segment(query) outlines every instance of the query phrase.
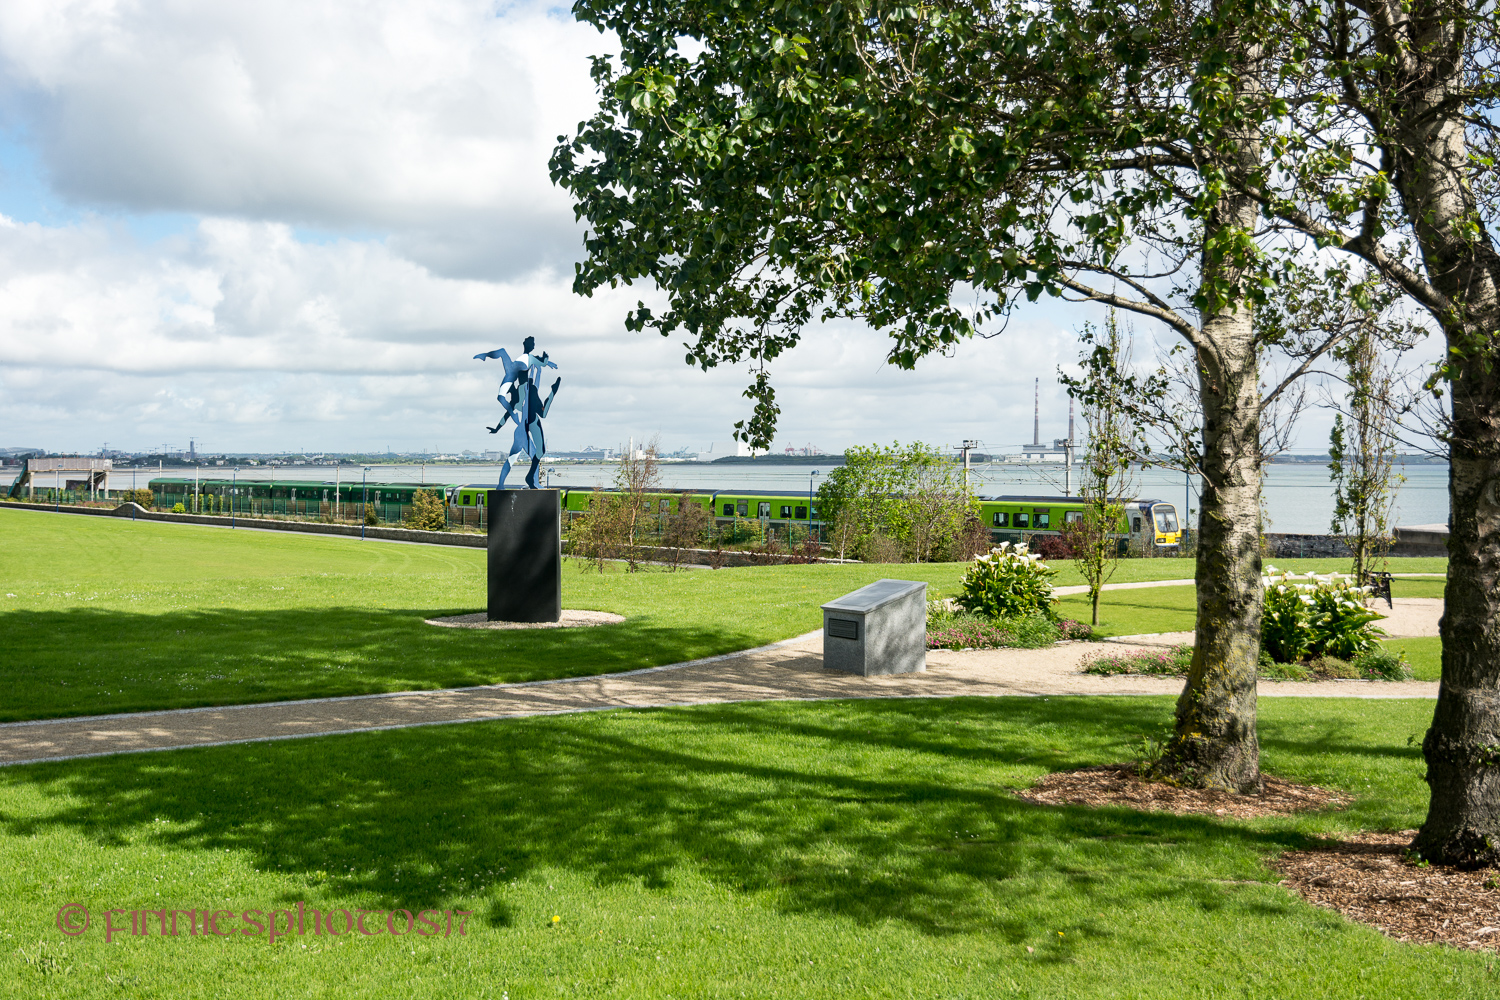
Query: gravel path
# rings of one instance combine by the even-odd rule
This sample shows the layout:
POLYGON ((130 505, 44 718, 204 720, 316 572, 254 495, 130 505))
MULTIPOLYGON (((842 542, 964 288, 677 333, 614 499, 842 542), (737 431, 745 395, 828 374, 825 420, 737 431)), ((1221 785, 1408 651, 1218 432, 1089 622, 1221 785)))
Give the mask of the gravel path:
MULTIPOLYGON (((612 675, 461 689, 0 724, 0 765, 113 754, 562 713, 744 701, 1020 695, 1132 695, 1180 693, 1180 679, 1094 676, 1077 672, 1084 656, 1136 648, 1159 648, 1193 640, 1190 632, 1126 637, 1103 643, 1071 643, 1035 650, 933 651, 922 674, 867 678, 826 671, 822 668, 821 631, 769 646, 693 662, 612 675)), ((1261 696, 1396 698, 1436 698, 1437 682, 1330 681, 1317 683, 1263 682, 1261 696)), ((1388 630, 1404 636, 1435 635, 1441 600, 1398 599, 1388 630)))

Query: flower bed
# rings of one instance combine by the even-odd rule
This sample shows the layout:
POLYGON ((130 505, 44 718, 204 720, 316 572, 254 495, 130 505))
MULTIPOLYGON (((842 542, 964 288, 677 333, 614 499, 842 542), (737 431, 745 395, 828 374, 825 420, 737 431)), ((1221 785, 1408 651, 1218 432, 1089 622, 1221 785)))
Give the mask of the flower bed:
POLYGON ((927 648, 939 649, 1041 648, 1064 640, 1087 640, 1092 638, 1092 628, 1086 624, 1069 619, 1051 619, 1041 614, 1024 615, 994 618, 950 609, 945 602, 930 602, 927 629, 927 648))

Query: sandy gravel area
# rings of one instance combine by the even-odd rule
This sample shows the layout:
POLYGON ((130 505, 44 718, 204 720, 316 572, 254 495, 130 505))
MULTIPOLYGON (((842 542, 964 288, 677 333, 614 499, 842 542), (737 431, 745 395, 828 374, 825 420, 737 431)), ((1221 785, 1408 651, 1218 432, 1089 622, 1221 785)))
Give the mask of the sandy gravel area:
POLYGON ((1443 600, 1439 598, 1395 598, 1393 608, 1388 608, 1383 601, 1377 600, 1372 608, 1386 618, 1376 624, 1394 638, 1434 637, 1438 635, 1438 624, 1443 611, 1443 600))
POLYGON ((499 630, 517 630, 591 627, 623 623, 626 619, 620 615, 607 612, 563 609, 559 620, 555 622, 529 622, 489 621, 486 611, 424 620, 426 624, 442 627, 499 630))
MULTIPOLYGON (((1180 679, 1130 676, 1104 677, 1079 674, 1079 664, 1087 654, 1162 647, 1193 640, 1190 632, 1128 637, 1101 643, 1069 643, 1036 650, 933 651, 924 673, 867 678, 823 670, 821 631, 765 647, 694 662, 605 676, 448 690, 17 723, 0 725, 0 764, 473 721, 624 708, 772 700, 1029 695, 1175 695, 1181 691, 1180 679)), ((1436 682, 1333 681, 1316 683, 1261 683, 1261 696, 1400 698, 1436 698, 1436 682)), ((1442 602, 1400 598, 1391 626, 1403 635, 1434 635, 1442 602)))

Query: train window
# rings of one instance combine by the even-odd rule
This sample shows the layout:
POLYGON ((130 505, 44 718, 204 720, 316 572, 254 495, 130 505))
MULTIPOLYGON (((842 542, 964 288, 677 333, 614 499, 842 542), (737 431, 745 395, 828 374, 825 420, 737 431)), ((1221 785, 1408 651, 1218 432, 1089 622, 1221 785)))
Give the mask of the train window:
POLYGON ((462 505, 472 505, 473 501, 472 495, 465 494, 462 498, 462 505))
POLYGON ((1132 518, 1132 533, 1139 534, 1142 528, 1142 520, 1139 516, 1132 518))
POLYGON ((771 515, 771 503, 767 502, 758 502, 757 509, 757 516, 760 518, 769 518, 771 515))
POLYGON ((995 512, 992 518, 992 522, 995 527, 1009 527, 1010 516, 1008 512, 995 512))
POLYGON ((734 512, 734 503, 725 503, 723 506, 723 516, 733 516, 734 512))
POLYGON ((1158 533, 1172 533, 1178 531, 1178 525, 1175 510, 1167 505, 1154 507, 1153 512, 1156 523, 1158 533))
POLYGON ((666 512, 670 510, 670 500, 666 499, 661 499, 659 502, 659 511, 666 512))
POLYGON ((1036 512, 1035 517, 1035 527, 1039 529, 1044 529, 1050 527, 1050 514, 1045 512, 1036 512))
POLYGON ((1012 515, 1012 527, 1023 529, 1030 527, 1030 514, 1025 512, 1017 512, 1012 515))
POLYGON ((782 505, 780 508, 780 518, 785 519, 790 519, 792 515, 792 507, 789 505, 782 505))
POLYGON ((748 516, 748 501, 741 501, 736 504, 736 511, 739 516, 748 516))
POLYGON ((807 507, 803 506, 797 506, 795 509, 795 519, 807 519, 807 507))
POLYGON ((1064 513, 1064 523, 1077 523, 1082 521, 1083 517, 1083 511, 1068 511, 1064 513))

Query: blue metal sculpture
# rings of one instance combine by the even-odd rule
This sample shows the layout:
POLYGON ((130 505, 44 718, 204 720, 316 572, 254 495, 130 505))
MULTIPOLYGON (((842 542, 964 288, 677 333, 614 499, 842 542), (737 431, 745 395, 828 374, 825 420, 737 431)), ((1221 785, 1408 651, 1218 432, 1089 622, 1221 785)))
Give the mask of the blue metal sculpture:
POLYGON ((545 454, 545 440, 541 421, 548 414, 561 382, 560 376, 553 383, 547 399, 542 401, 536 387, 537 378, 543 368, 557 368, 544 351, 540 356, 534 354, 535 338, 527 337, 523 343, 523 353, 519 359, 512 360, 504 348, 474 356, 476 360, 497 359, 503 364, 498 399, 506 411, 494 427, 486 428, 493 434, 497 433, 511 420, 515 425, 511 446, 500 473, 497 488, 503 490, 514 459, 519 455, 531 459, 525 481, 528 488, 538 489, 537 475, 541 461, 545 454))

